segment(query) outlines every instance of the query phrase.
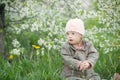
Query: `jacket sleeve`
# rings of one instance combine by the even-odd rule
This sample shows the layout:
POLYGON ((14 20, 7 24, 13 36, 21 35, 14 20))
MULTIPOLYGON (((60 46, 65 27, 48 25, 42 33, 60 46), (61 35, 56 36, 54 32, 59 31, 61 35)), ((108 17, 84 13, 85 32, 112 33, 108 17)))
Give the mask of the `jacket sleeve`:
POLYGON ((99 56, 97 51, 92 44, 91 42, 89 45, 88 51, 88 55, 87 60, 91 65, 91 67, 93 67, 98 59, 99 56))
POLYGON ((68 66, 70 68, 74 69, 78 69, 79 65, 81 61, 78 60, 73 58, 71 55, 69 48, 70 47, 64 46, 63 46, 61 51, 62 57, 64 61, 64 64, 68 66))

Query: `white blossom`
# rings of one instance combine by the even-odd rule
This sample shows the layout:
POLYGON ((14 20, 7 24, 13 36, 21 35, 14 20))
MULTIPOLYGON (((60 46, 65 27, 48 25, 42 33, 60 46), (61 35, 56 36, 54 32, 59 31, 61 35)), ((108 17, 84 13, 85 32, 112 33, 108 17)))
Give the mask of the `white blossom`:
POLYGON ((18 55, 20 55, 20 50, 18 49, 13 49, 11 52, 11 54, 18 55))
POLYGON ((17 39, 14 39, 12 42, 13 47, 19 48, 21 45, 17 39))
POLYGON ((39 28, 37 23, 35 21, 32 25, 31 30, 31 32, 38 31, 39 28))
POLYGON ((28 24, 23 24, 20 26, 22 27, 20 28, 24 30, 29 28, 28 24))
POLYGON ((40 45, 42 45, 46 42, 44 40, 40 38, 38 41, 39 46, 40 45))

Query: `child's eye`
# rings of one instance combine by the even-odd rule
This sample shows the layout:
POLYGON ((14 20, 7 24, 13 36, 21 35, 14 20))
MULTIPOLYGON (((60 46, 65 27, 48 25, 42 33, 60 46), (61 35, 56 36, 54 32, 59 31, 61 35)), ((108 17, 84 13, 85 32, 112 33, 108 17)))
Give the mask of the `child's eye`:
POLYGON ((74 33, 73 31, 72 35, 76 34, 74 33))
POLYGON ((66 35, 69 35, 69 33, 66 33, 66 35))

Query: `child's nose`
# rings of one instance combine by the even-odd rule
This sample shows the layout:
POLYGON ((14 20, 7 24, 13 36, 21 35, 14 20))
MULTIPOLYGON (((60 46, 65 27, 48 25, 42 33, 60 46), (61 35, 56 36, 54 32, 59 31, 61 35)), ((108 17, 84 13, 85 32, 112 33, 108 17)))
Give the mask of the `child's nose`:
POLYGON ((67 36, 70 38, 73 36, 71 35, 67 36))

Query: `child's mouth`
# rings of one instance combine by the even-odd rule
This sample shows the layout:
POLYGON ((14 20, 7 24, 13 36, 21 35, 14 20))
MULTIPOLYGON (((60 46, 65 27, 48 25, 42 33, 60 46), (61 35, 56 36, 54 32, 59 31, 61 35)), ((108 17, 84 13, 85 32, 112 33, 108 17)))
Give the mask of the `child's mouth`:
POLYGON ((69 39, 69 41, 74 41, 71 39, 69 39))

